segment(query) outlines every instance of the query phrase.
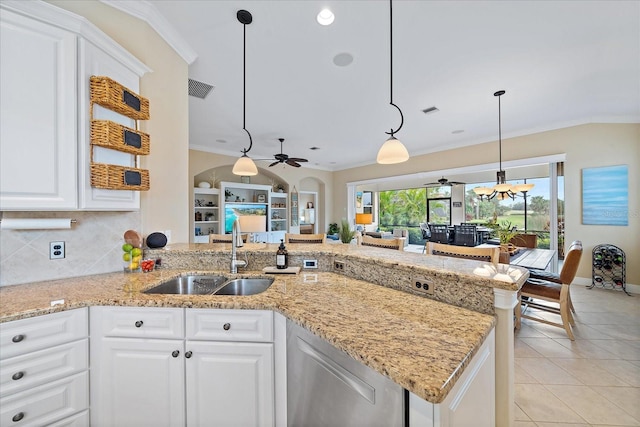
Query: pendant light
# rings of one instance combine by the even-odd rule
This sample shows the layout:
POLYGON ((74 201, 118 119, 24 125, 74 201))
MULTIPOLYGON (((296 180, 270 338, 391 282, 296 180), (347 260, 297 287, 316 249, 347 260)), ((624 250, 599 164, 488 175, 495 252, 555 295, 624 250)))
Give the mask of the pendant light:
POLYGON ((390 105, 394 106, 399 111, 401 120, 400 126, 394 131, 392 128, 390 132, 384 132, 390 136, 382 146, 378 152, 377 157, 377 163, 382 164, 394 164, 404 162, 410 158, 407 150, 403 144, 393 135, 403 127, 403 115, 401 109, 393 102, 393 37, 392 0, 389 1, 390 19, 390 105))
POLYGON ((534 186, 534 184, 520 184, 513 186, 506 182, 506 172, 502 169, 501 134, 501 96, 505 94, 505 90, 501 90, 494 93, 494 96, 498 97, 499 135, 499 170, 497 173, 497 183, 493 188, 483 187, 477 187, 473 189, 474 193, 480 197, 481 201, 485 199, 489 200, 496 197, 500 200, 504 200, 508 198, 515 199, 518 192, 522 192, 525 198, 527 192, 531 190, 534 186))
POLYGON ((243 24, 243 129, 248 135, 250 144, 248 148, 242 150, 242 155, 236 162, 232 170, 232 174, 243 176, 254 176, 258 174, 257 168, 254 162, 247 154, 252 149, 252 138, 250 133, 246 128, 245 122, 246 110, 246 26, 252 22, 252 17, 251 13, 245 10, 239 10, 237 13, 237 18, 239 22, 243 24))

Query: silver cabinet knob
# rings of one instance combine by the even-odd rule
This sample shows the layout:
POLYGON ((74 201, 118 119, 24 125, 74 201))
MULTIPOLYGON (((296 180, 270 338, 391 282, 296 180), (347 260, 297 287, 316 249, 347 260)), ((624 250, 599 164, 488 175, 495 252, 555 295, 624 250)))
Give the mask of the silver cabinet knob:
POLYGON ((136 327, 139 328, 143 325, 143 321, 139 320, 140 321, 136 321, 135 324, 136 327))
POLYGON ((223 329, 225 330, 229 330, 231 328, 231 324, 230 323, 226 323, 223 325, 223 329))
POLYGON ((18 372, 17 372, 12 375, 12 379, 15 380, 19 380, 23 378, 24 376, 24 372, 20 371, 18 372))
POLYGON ((186 359, 187 358, 191 358, 192 357, 192 353, 191 351, 187 351, 185 354, 186 359))
POLYGON ((25 414, 24 412, 19 412, 12 417, 12 421, 15 422, 21 421, 24 418, 25 414))
POLYGON ((23 341, 26 337, 25 335, 21 334, 12 337, 12 342, 17 343, 23 341))
POLYGON ((176 358, 179 356, 180 352, 178 350, 174 350, 172 353, 172 355, 175 359, 176 358))

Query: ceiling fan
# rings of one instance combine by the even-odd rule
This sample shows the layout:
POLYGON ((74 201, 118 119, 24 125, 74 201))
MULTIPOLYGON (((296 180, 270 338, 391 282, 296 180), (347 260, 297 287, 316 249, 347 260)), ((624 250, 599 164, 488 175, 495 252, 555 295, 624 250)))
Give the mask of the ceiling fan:
MULTIPOLYGON (((298 163, 304 162, 308 162, 308 160, 303 158, 291 157, 284 153, 283 152, 283 146, 284 138, 279 138, 281 146, 281 152, 274 155, 275 162, 271 163, 269 166, 270 167, 274 166, 280 163, 285 163, 294 167, 298 167, 302 166, 298 163)), ((266 159, 269 160, 271 159, 266 159)))
POLYGON ((434 182, 425 184, 424 185, 428 187, 439 186, 451 186, 455 185, 466 184, 463 182, 453 181, 449 181, 449 180, 443 177, 434 182))

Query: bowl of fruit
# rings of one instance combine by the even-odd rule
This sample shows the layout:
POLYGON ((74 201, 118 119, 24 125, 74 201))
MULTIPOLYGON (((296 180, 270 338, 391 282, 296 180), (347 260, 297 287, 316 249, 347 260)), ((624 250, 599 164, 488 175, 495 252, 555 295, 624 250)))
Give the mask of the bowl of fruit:
POLYGON ((155 266, 155 260, 151 259, 145 259, 141 261, 140 266, 143 272, 145 273, 153 271, 155 266))

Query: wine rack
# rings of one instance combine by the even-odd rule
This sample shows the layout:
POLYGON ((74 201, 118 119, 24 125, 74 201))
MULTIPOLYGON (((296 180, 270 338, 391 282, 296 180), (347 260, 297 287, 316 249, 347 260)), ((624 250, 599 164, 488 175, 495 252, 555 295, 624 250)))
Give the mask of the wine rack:
POLYGON ((626 256, 623 250, 614 245, 608 244, 602 244, 594 247, 592 254, 592 284, 588 288, 598 287, 608 289, 616 289, 624 291, 628 295, 626 288, 626 256))

